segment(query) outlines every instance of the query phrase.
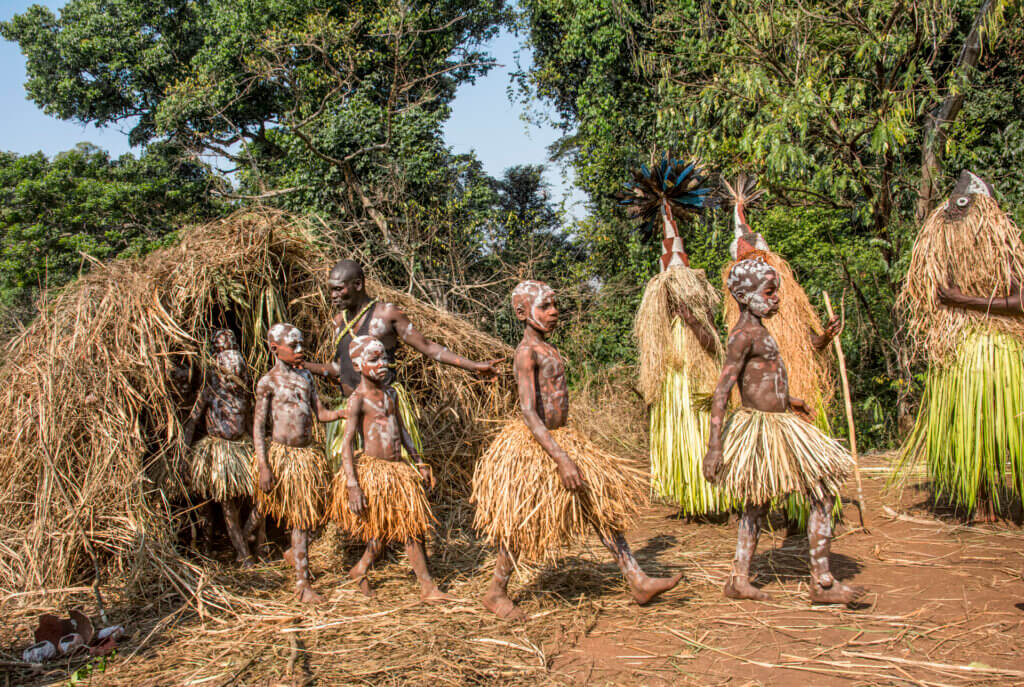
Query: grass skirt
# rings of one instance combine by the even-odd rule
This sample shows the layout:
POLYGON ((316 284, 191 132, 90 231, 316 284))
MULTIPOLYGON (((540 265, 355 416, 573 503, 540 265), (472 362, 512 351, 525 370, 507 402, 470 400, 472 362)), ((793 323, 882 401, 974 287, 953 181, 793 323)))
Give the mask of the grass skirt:
POLYGON ((740 502, 753 505, 766 503, 794 492, 822 500, 830 493, 836 493, 853 468, 852 458, 842 445, 793 413, 772 413, 740 408, 729 419, 724 429, 724 467, 722 486, 740 502))
POLYGON ((191 461, 191 480, 194 489, 205 498, 221 502, 240 497, 252 497, 255 485, 250 474, 254 453, 252 438, 248 436, 233 440, 207 435, 198 441, 192 448, 191 461))
POLYGON ((383 543, 404 542, 410 539, 425 539, 434 520, 420 475, 408 462, 383 460, 366 455, 359 451, 354 459, 358 481, 366 499, 367 507, 361 516, 353 515, 348 504, 347 477, 342 469, 337 472, 331 484, 328 517, 351 535, 365 542, 375 539, 383 543))
MULTIPOLYGON (((402 384, 396 382, 391 385, 396 392, 398 409, 405 427, 418 453, 422 455, 422 441, 418 426, 420 411, 415 401, 402 384)), ((343 419, 326 423, 325 427, 326 449, 332 471, 337 471, 341 465, 341 451, 347 420, 343 419)), ((342 408, 347 404, 347 398, 337 407, 342 408)), ((402 453, 408 459, 408 454, 403 446, 402 453)), ((357 444, 359 439, 357 434, 357 444)))
POLYGON ((478 461, 473 479, 472 501, 476 506, 474 526, 493 546, 503 546, 526 562, 551 559, 559 547, 580 541, 595 526, 603 535, 625 530, 646 500, 645 478, 642 472, 621 459, 597 447, 574 429, 565 427, 550 431, 554 440, 577 465, 586 486, 580 493, 571 493, 563 487, 554 462, 538 443, 521 419, 516 419, 505 426, 478 461))
POLYGON ((909 468, 923 457, 937 497, 948 499, 955 505, 973 513, 980 494, 986 493, 998 508, 1009 483, 1010 490, 1018 502, 1024 492, 1024 345, 1015 336, 993 331, 989 333, 974 332, 967 337, 947 366, 930 366, 919 413, 913 430, 901 451, 898 478, 905 479, 909 468))
POLYGON ((262 513, 272 517, 292 528, 311 530, 321 524, 330 476, 325 454, 319 446, 292 447, 268 440, 268 461, 275 478, 274 487, 268 495, 258 487, 258 461, 254 458, 252 465, 252 476, 257 505, 262 513))

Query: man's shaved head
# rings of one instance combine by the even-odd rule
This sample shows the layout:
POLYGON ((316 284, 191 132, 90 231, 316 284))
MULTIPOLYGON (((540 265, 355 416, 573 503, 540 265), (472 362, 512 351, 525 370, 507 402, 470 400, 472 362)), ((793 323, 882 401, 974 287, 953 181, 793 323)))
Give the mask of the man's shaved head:
POLYGON ((351 281, 357 279, 364 280, 364 274, 362 266, 356 261, 348 259, 344 259, 336 263, 331 270, 328 279, 329 283, 338 283, 351 281))

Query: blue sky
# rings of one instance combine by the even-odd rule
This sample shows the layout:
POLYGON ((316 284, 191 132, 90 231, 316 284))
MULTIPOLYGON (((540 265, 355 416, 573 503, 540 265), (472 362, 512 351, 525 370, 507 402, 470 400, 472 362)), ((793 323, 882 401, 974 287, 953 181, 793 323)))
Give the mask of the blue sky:
MULTIPOLYGON (((548 163, 547 180, 551 183, 554 201, 569 198, 572 214, 582 216, 582 196, 565 176, 566 172, 547 162, 546 147, 558 138, 558 132, 552 128, 529 125, 522 119, 523 105, 509 101, 507 94, 510 73, 516 68, 515 55, 521 44, 513 34, 503 33, 488 46, 500 65, 475 83, 461 87, 453 104, 453 114, 445 129, 445 139, 455 152, 464 153, 474 149, 488 173, 497 176, 507 167, 518 164, 548 163)), ((0 145, 0 149, 25 154, 41 151, 50 156, 85 140, 108 150, 115 156, 129 151, 127 128, 109 127, 101 128, 57 119, 45 114, 26 98, 23 86, 25 79, 25 61, 16 44, 0 39, 0 145)), ((0 0, 0 19, 8 19, 34 3, 26 0, 0 0)), ((55 8, 63 3, 43 3, 55 8)))

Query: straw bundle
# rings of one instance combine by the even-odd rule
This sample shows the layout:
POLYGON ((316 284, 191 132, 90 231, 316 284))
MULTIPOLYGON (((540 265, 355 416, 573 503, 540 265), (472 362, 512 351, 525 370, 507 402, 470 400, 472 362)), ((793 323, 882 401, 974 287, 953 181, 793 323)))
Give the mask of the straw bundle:
MULTIPOLYGON (((315 529, 323 520, 330 474, 325 454, 322 448, 316 445, 297 447, 280 444, 269 440, 267 459, 275 479, 274 485, 269 493, 263 492, 258 486, 254 489, 256 504, 261 513, 273 517, 288 527, 309 530, 315 529)), ((252 481, 258 484, 258 461, 254 458, 251 464, 252 481)))
POLYGON ((576 464, 585 483, 585 488, 576 494, 563 488, 554 462, 538 443, 520 418, 507 424, 479 460, 473 479, 472 502, 476 504, 474 526, 494 546, 503 545, 525 562, 553 559, 558 548, 581 540, 594 528, 605 535, 624 530, 645 502, 644 474, 620 458, 602 450, 569 426, 552 430, 552 437, 576 464))
MULTIPOLYGON (((813 346, 811 337, 823 333, 820 320, 806 293, 799 284, 788 262, 773 252, 756 252, 778 273, 780 280, 780 305, 778 313, 772 317, 764 320, 763 324, 776 341, 788 372, 790 395, 804 400, 816 417, 826 413, 835 392, 835 378, 829 350, 817 351, 813 346)), ((732 296, 725 299, 725 317, 728 332, 735 327, 739 319, 739 307, 732 296)), ((722 274, 723 284, 727 283, 729 272, 736 263, 732 262, 725 267, 722 274)))
POLYGON ((419 473, 407 462, 383 460, 360 452, 355 457, 357 478, 368 505, 362 515, 357 516, 350 511, 348 503, 347 478, 343 471, 337 472, 331 484, 328 517, 349 534, 364 542, 374 539, 382 543, 403 542, 413 539, 425 539, 434 520, 419 473))
MULTIPOLYGON (((318 360, 330 358, 332 339, 323 277, 340 253, 322 242, 305 222, 271 210, 247 210, 209 224, 182 230, 180 244, 140 258, 101 263, 42 305, 37 320, 8 343, 0 374, 0 505, 6 516, 0 524, 0 589, 61 588, 87 575, 99 574, 105 584, 130 583, 147 596, 162 593, 159 579, 186 596, 196 592, 200 571, 181 558, 177 545, 180 513, 190 507, 153 480, 156 470, 188 458, 181 436, 184 416, 166 374, 173 360, 199 360, 211 330, 226 326, 234 329, 255 380, 267 369, 266 327, 286 318, 309 335, 318 360)), ((466 493, 471 465, 492 422, 507 416, 514 400, 507 376, 496 383, 478 383, 465 374, 400 350, 397 372, 422 405, 424 444, 432 450, 444 490, 466 493)), ((463 320, 371 280, 367 283, 371 296, 398 304, 424 334, 459 354, 475 359, 509 358, 511 349, 463 320)), ((204 595, 217 592, 205 584, 204 595)))
POLYGON ((254 450, 251 437, 247 436, 234 440, 208 435, 199 440, 192 448, 191 463, 191 476, 192 486, 202 497, 222 502, 235 498, 253 496, 255 484, 250 473, 250 467, 254 457, 254 450))
POLYGON ((845 448, 809 423, 790 413, 769 413, 741 407, 729 418, 724 429, 724 461, 722 486, 740 502, 750 504, 766 504, 777 498, 796 492, 820 499, 837 491, 853 469, 852 458, 845 448))
POLYGON ((896 302, 904 313, 916 354, 924 355, 929 363, 942 365, 957 352, 962 341, 983 322, 986 329, 1024 340, 1024 319, 943 306, 937 299, 937 288, 953 282, 966 293, 992 297, 1010 296, 1015 288, 1024 288, 1024 249, 1019 230, 1007 214, 1002 211, 994 199, 986 195, 978 194, 964 217, 952 221, 946 216, 946 203, 934 210, 925 222, 915 241, 905 284, 896 302))
POLYGON ((696 270, 683 266, 675 266, 660 273, 649 281, 635 318, 633 332, 639 346, 639 370, 640 390, 648 404, 654 404, 663 393, 665 377, 670 370, 685 370, 696 389, 704 389, 714 384, 717 379, 721 350, 716 357, 709 356, 689 327, 684 327, 681 336, 674 332, 673 322, 678 319, 679 305, 686 305, 697 318, 702 319, 711 331, 717 330, 709 316, 719 305, 720 295, 709 283, 703 270, 696 270))

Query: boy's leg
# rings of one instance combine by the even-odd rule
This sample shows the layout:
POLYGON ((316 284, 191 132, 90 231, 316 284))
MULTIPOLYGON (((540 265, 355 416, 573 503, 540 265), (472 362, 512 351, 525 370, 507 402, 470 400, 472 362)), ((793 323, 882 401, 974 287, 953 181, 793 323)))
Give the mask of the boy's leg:
POLYGON ((730 598, 741 599, 766 600, 770 598, 768 594, 750 584, 749 573, 751 559, 757 547, 760 530, 760 521, 767 511, 767 505, 748 506, 740 519, 738 530, 737 546, 731 572, 724 588, 724 595, 730 598))
POLYGON ((810 591, 811 600, 815 603, 851 603, 864 594, 865 590, 860 587, 851 587, 835 580, 830 571, 829 559, 831 546, 832 530, 831 515, 835 497, 830 493, 823 501, 812 499, 808 523, 808 538, 812 581, 810 591))
POLYGON ((507 596, 507 586, 514 568, 514 555, 501 545, 498 551, 493 577, 483 600, 483 606, 503 619, 519 621, 526 619, 526 614, 507 596))
POLYGON ((683 573, 678 573, 670 577, 656 578, 649 577, 640 567, 622 533, 615 532, 608 536, 594 528, 601 540, 611 553, 631 588, 634 599, 640 606, 648 603, 661 594, 675 587, 683 577, 683 573))
POLYGON ((296 592, 303 603, 321 603, 324 599, 312 589, 309 579, 308 548, 309 532, 298 528, 292 528, 291 547, 283 553, 286 561, 293 565, 296 572, 296 592))
POLYGON ((383 548, 379 541, 375 540, 370 540, 367 544, 363 555, 360 559, 352 568, 349 572, 349 577, 354 580, 358 581, 360 591, 366 596, 371 598, 375 596, 375 592, 369 584, 366 575, 369 569, 377 560, 382 552, 383 548))
POLYGON ((252 557, 250 551, 239 523, 239 507, 237 499, 229 499, 221 503, 224 513, 224 517, 228 534, 237 555, 235 559, 246 567, 251 567, 253 563, 252 557))
POLYGON ((423 541, 418 539, 408 539, 405 544, 406 553, 410 564, 414 571, 421 586, 421 600, 426 601, 450 601, 457 598, 443 592, 439 589, 429 573, 426 554, 423 541))

